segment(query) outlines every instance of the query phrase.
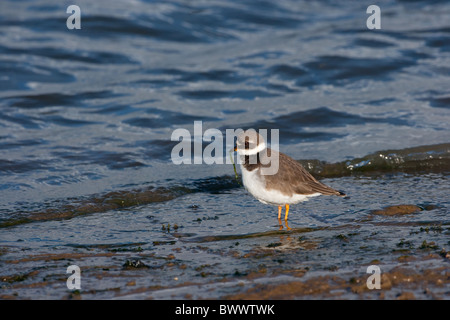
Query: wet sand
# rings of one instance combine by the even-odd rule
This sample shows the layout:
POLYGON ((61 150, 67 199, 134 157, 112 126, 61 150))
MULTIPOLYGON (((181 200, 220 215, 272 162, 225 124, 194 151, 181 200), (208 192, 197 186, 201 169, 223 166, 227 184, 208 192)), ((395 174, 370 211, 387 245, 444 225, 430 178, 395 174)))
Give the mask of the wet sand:
MULTIPOLYGON (((343 224, 335 226, 284 228, 280 231, 274 224, 272 230, 256 233, 196 236, 184 232, 185 227, 166 224, 160 225, 160 232, 175 239, 149 243, 132 243, 121 245, 107 245, 40 248, 31 250, 16 246, 1 246, 0 255, 1 262, 11 271, 1 277, 0 299, 229 299, 234 300, 249 299, 253 300, 266 299, 449 299, 450 287, 450 254, 442 244, 448 245, 449 223, 422 222, 403 220, 405 216, 425 214, 437 209, 431 206, 428 211, 415 205, 398 205, 372 211, 360 224, 343 224), (81 290, 70 290, 66 288, 66 267, 75 263, 81 267, 81 290), (371 274, 366 272, 369 265, 379 266, 381 270, 381 288, 370 290, 365 283, 371 274), (403 230, 401 238, 393 237, 392 230, 403 230), (352 252, 367 253, 366 257, 352 255, 352 252), (375 231, 374 226, 378 229, 387 229, 387 233, 375 231), (390 242, 388 237, 397 238, 390 242)), ((205 220, 198 223, 218 222, 217 229, 221 219, 205 220)))
MULTIPOLYGON (((218 281, 208 281, 213 265, 202 265, 193 269, 176 258, 179 248, 174 248, 174 254, 163 257, 151 257, 159 261, 158 265, 147 266, 138 259, 149 256, 140 252, 132 256, 128 253, 91 253, 49 254, 30 255, 19 260, 4 261, 12 267, 17 264, 33 263, 35 265, 46 265, 53 269, 59 264, 62 268, 69 265, 74 261, 83 261, 82 290, 61 290, 68 275, 56 274, 47 268, 35 268, 27 273, 15 273, 1 278, 2 293, 0 299, 47 298, 70 299, 203 299, 256 300, 277 299, 411 299, 449 299, 450 287, 450 270, 448 266, 450 253, 428 242, 425 248, 419 248, 420 254, 411 251, 397 254, 398 265, 387 267, 381 266, 381 289, 368 289, 366 282, 370 274, 362 275, 337 268, 324 272, 310 272, 306 269, 277 268, 270 270, 261 264, 251 269, 224 276, 218 281), (150 286, 141 286, 140 280, 151 275, 155 268, 169 272, 175 277, 166 284, 150 286), (175 275, 188 272, 196 274, 191 281, 180 282, 175 275), (44 293, 51 288, 61 291, 58 295, 29 296, 27 292, 44 293), (93 283, 100 284, 107 281, 110 285, 103 288, 97 285, 98 289, 83 289, 93 283), (98 264, 99 260, 105 263, 98 264)), ((279 247, 277 243, 247 254, 224 252, 220 253, 242 260, 255 259, 259 256, 270 256, 276 260, 279 254, 274 248, 279 247)), ((291 247, 277 250, 293 250, 291 247)), ((206 247, 197 250, 208 250, 206 247)))

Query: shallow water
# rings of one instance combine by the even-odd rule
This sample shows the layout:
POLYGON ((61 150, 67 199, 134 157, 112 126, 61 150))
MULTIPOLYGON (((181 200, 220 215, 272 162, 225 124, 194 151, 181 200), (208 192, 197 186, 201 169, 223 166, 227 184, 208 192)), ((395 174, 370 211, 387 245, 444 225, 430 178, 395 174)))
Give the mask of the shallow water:
MULTIPOLYGON (((135 1, 128 3, 101 1, 77 3, 82 11, 81 30, 66 29, 66 6, 49 1, 1 1, 0 6, 0 254, 1 298, 73 298, 65 283, 67 265, 78 264, 82 271, 82 298, 242 298, 238 295, 254 289, 266 298, 257 284, 274 285, 332 276, 342 279, 345 285, 315 293, 315 297, 330 298, 380 297, 377 292, 352 290, 353 278, 365 278, 367 265, 378 264, 385 273, 400 267, 413 269, 420 276, 433 269, 444 278, 425 292, 419 279, 409 288, 399 283, 385 290, 385 298, 394 298, 409 290, 418 298, 448 297, 448 265, 449 230, 448 208, 450 153, 450 103, 449 4, 445 1, 383 1, 378 4, 382 11, 382 29, 374 31, 366 29, 366 6, 358 1, 343 1, 338 6, 328 1, 227 2, 135 1), (320 197, 292 207, 288 227, 279 230, 276 209, 253 200, 236 182, 231 165, 175 165, 171 162, 172 132, 179 127, 193 132, 194 121, 202 121, 204 131, 210 127, 221 130, 243 128, 280 129, 280 150, 299 160, 325 183, 348 194, 349 198, 320 197), (378 214, 376 210, 399 205, 414 206, 417 210, 394 214, 378 214)), ((297 292, 283 298, 303 298, 311 296, 297 292)))

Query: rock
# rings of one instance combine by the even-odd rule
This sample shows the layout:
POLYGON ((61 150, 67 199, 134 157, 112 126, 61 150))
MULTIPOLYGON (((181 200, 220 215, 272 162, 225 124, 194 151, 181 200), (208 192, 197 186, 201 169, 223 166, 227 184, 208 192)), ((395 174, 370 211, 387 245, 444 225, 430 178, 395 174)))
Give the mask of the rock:
POLYGON ((378 215, 391 216, 399 215, 412 214, 422 210, 421 208, 415 205, 397 205, 393 206, 390 206, 385 208, 381 210, 376 210, 372 211, 372 214, 378 215))

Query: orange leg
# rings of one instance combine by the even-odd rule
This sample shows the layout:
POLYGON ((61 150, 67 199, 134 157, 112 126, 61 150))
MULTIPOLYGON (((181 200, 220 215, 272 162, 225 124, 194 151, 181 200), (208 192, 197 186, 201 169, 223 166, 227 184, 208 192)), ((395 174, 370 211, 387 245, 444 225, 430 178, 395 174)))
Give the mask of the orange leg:
POLYGON ((283 220, 287 221, 288 220, 289 208, 289 204, 286 204, 285 206, 286 210, 285 215, 285 219, 283 220))
POLYGON ((282 230, 283 228, 283 226, 281 220, 281 216, 282 206, 278 206, 278 216, 279 230, 282 230))

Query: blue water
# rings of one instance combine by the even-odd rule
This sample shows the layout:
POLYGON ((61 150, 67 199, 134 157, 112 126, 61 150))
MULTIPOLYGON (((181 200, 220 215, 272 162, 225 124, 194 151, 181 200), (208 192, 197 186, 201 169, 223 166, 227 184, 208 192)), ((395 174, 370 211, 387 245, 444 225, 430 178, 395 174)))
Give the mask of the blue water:
MULTIPOLYGON (((22 257, 20 251, 35 248, 71 252, 76 245, 147 243, 146 250, 155 253, 163 247, 151 245, 161 236, 161 224, 175 223, 184 224, 183 234, 194 241, 210 234, 244 234, 277 229, 275 209, 261 205, 246 195, 233 180, 232 165, 173 165, 170 156, 175 143, 170 138, 175 129, 184 128, 193 133, 194 121, 203 121, 203 129, 267 128, 280 130, 280 150, 297 159, 314 159, 334 163, 362 157, 379 150, 400 149, 450 142, 450 3, 446 1, 379 1, 382 22, 380 30, 367 30, 367 4, 360 1, 149 1, 76 1, 81 10, 81 30, 67 30, 67 2, 2 0, 0 4, 0 197, 1 246, 14 257, 22 257), (122 211, 102 207, 87 214, 53 214, 79 205, 107 203, 114 193, 131 195, 134 191, 141 196, 154 188, 165 188, 164 198, 146 199, 140 207, 134 202, 122 211), (241 226, 234 224, 239 214, 226 215, 237 210, 247 214, 241 226), (196 219, 214 224, 214 228, 199 228, 196 219), (118 222, 108 218, 118 214, 123 218, 118 222), (177 214, 164 218, 173 209, 177 214), (57 230, 67 230, 66 238, 57 230), (202 214, 192 217, 200 209, 202 214)), ((369 188, 357 178, 330 179, 325 182, 356 196, 352 203, 327 198, 302 207, 307 211, 313 208, 336 208, 336 212, 325 216, 293 214, 294 227, 340 225, 342 214, 358 214, 344 223, 357 224, 369 211, 389 205, 430 203, 441 209, 428 217, 430 223, 448 222, 448 171, 432 176, 417 176, 418 184, 430 189, 419 196, 402 190, 402 197, 376 199, 376 194, 395 194, 388 177, 369 188), (358 194, 359 189, 374 193, 370 198, 358 194)), ((36 292, 30 295, 35 299, 48 293, 36 292)), ((64 288, 53 296, 60 299, 64 288)), ((0 271, 5 274, 13 272, 7 268, 0 271)))

